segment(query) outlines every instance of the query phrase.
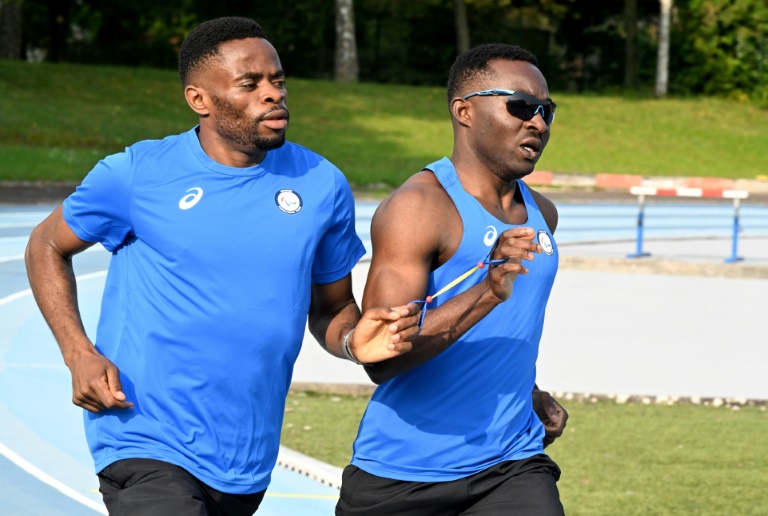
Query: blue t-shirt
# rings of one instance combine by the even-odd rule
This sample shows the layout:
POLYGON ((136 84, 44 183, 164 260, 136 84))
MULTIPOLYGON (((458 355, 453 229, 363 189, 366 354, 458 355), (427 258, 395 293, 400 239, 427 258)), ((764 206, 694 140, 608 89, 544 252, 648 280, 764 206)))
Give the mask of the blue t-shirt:
POLYGON ((100 242, 113 253, 105 286, 95 347, 120 368, 123 390, 135 408, 84 414, 86 433, 97 473, 117 459, 152 458, 179 465, 215 489, 234 494, 254 493, 266 489, 277 456, 285 399, 304 333, 313 283, 332 283, 348 275, 365 250, 354 229, 354 199, 342 173, 323 157, 290 142, 268 153, 261 164, 247 168, 232 168, 213 161, 202 149, 195 130, 156 141, 142 141, 98 163, 63 206, 64 219, 81 240, 100 242))
MULTIPOLYGON (((482 471, 502 461, 527 458, 543 451, 544 428, 533 410, 532 399, 539 342, 542 333, 545 309, 558 267, 558 253, 551 232, 525 184, 518 181, 529 219, 520 226, 509 225, 492 216, 478 201, 463 189, 450 160, 445 158, 428 166, 453 200, 463 222, 463 236, 458 249, 449 260, 430 274, 428 293, 434 293, 487 257, 498 236, 511 227, 533 227, 545 251, 526 264, 530 274, 516 277, 511 298, 495 308, 448 349, 427 362, 380 385, 374 393, 362 420, 354 447, 353 464, 371 474, 404 481, 437 482, 456 480, 482 471)), ((477 272, 429 305, 431 310, 487 278, 487 268, 477 272)))

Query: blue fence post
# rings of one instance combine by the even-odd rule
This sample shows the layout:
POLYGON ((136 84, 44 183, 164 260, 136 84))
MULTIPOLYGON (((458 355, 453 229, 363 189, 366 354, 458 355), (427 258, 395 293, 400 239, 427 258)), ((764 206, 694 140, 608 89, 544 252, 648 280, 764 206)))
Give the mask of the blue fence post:
POLYGON ((739 214, 740 198, 734 198, 734 213, 733 226, 732 249, 732 253, 730 257, 725 260, 726 263, 734 263, 743 260, 743 258, 738 256, 738 234, 740 229, 739 218, 739 214))
POLYGON ((640 193, 638 197, 639 205, 639 209, 637 221, 637 229, 636 252, 632 254, 628 254, 626 258, 635 258, 649 256, 651 254, 642 251, 643 240, 644 222, 645 195, 640 193))

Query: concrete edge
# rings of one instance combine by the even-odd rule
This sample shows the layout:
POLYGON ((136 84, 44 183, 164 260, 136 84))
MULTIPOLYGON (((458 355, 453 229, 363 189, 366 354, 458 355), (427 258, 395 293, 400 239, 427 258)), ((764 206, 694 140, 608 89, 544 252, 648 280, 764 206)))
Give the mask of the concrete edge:
POLYGON ((720 263, 705 263, 687 262, 649 258, 638 258, 634 259, 624 258, 584 257, 564 256, 560 255, 560 270, 585 270, 603 272, 611 272, 641 274, 655 274, 747 279, 768 279, 768 267, 737 263, 732 264, 720 263))
MULTIPOLYGON (((668 395, 646 395, 583 393, 578 393, 559 391, 550 391, 556 399, 589 403, 595 403, 602 400, 611 400, 622 405, 626 403, 671 405, 678 404, 687 404, 718 407, 724 406, 729 407, 756 406, 768 410, 768 399, 757 399, 730 397, 704 397, 668 395)), ((290 390, 294 392, 311 391, 343 395, 371 395, 375 389, 375 385, 361 384, 325 383, 296 382, 291 384, 290 390)))
POLYGON ((278 454, 277 465, 286 469, 308 477, 313 480, 340 490, 343 469, 336 467, 280 445, 278 454))

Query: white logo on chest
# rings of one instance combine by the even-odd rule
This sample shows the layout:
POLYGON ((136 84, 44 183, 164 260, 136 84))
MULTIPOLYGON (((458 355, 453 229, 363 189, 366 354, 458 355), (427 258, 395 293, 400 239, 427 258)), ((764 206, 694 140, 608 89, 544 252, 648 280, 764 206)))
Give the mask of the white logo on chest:
POLYGON ((202 188, 196 187, 187 190, 188 194, 183 197, 179 202, 179 209, 186 210, 191 208, 197 204, 203 196, 203 192, 202 188))
POLYGON ((303 205, 301 197, 298 193, 290 189, 284 189, 277 192, 275 196, 275 202, 279 209, 285 213, 290 214, 294 214, 300 211, 303 205))
POLYGON ((492 246, 495 242, 497 238, 497 229, 493 226, 489 225, 486 229, 488 230, 484 236, 484 242, 486 246, 492 246))
POLYGON ((548 233, 544 230, 538 230, 538 239, 541 246, 542 246, 543 252, 547 255, 551 256, 554 251, 554 247, 551 239, 548 233))

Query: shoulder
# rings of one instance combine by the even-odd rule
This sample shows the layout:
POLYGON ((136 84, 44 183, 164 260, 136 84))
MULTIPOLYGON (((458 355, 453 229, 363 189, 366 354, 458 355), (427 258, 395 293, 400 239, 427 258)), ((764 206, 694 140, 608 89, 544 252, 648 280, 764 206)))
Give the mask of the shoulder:
POLYGON ((315 166, 325 168, 332 170, 338 171, 338 168, 326 158, 318 153, 298 144, 288 141, 286 141, 282 146, 270 152, 276 152, 278 157, 282 159, 291 160, 310 166, 315 166))
POLYGON ((559 215, 555 204, 549 199, 542 194, 534 190, 529 186, 526 185, 537 205, 550 230, 551 233, 554 233, 557 227, 559 215))
POLYGON ((429 252, 441 250, 448 245, 461 219, 450 197, 431 171, 424 170, 412 176, 379 205, 374 215, 371 226, 371 235, 375 242, 380 236, 390 235, 399 246, 422 247, 429 252))
POLYGON ((133 144, 126 148, 126 151, 136 156, 140 156, 146 154, 151 154, 159 152, 166 152, 187 142, 193 130, 179 134, 167 136, 161 139, 149 139, 140 141, 133 144))
POLYGON ((348 187, 348 182, 342 171, 333 163, 323 156, 301 145, 286 140, 284 145, 270 152, 276 153, 275 157, 280 166, 292 168, 300 175, 309 172, 309 179, 317 181, 331 181, 342 187, 348 187))
POLYGON ((167 162, 177 162, 180 154, 186 154, 191 150, 188 141, 190 131, 184 133, 173 135, 160 139, 148 139, 137 142, 125 148, 124 152, 114 155, 119 159, 123 160, 123 164, 136 168, 144 168, 143 165, 150 164, 154 165, 158 163, 167 162))
POLYGON ((421 214, 425 215, 434 214, 443 214, 446 209, 453 207, 453 203, 448 194, 432 172, 428 170, 422 170, 409 178, 386 199, 380 206, 379 211, 398 211, 409 210, 411 215, 421 214))

